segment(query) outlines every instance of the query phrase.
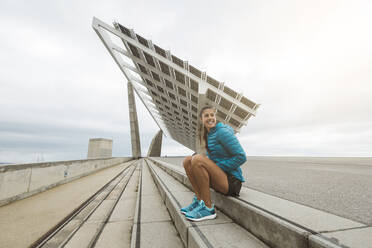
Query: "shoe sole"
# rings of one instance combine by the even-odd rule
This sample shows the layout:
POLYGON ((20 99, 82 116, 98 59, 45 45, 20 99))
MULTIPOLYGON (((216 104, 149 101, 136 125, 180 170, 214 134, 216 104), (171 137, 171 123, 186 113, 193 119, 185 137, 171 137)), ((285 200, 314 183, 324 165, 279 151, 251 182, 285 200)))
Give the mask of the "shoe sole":
POLYGON ((196 222, 206 220, 215 219, 217 215, 216 212, 215 214, 206 216, 201 218, 196 219, 187 217, 185 217, 189 220, 194 221, 196 222))
POLYGON ((180 211, 182 215, 183 213, 185 216, 186 212, 182 211, 180 211))

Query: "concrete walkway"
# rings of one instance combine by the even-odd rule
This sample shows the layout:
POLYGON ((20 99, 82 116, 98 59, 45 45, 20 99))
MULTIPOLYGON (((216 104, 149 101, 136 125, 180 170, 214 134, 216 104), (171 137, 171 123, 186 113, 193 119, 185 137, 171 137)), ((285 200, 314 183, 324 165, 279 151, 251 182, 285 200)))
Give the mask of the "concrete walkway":
POLYGON ((34 242, 50 229, 54 226, 97 191, 110 180, 128 166, 132 162, 128 162, 118 166, 112 167, 68 183, 51 189, 44 192, 16 202, 0 207, 0 228, 1 232, 0 239, 0 247, 10 247, 14 248, 21 247, 27 247, 34 242))

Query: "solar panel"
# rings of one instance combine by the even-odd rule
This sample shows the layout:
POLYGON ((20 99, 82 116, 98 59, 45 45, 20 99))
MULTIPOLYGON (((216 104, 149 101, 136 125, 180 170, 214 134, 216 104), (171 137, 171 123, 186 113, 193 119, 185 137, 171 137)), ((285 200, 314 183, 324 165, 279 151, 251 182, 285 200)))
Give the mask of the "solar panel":
POLYGON ((118 23, 114 23, 113 27, 94 17, 93 27, 127 79, 132 83, 136 92, 163 133, 192 150, 196 151, 198 142, 197 133, 200 123, 197 118, 200 109, 206 105, 213 106, 217 109, 217 120, 229 124, 237 133, 245 125, 250 117, 256 115, 256 111, 259 105, 209 75, 176 56, 138 34, 132 30, 118 23), (122 55, 133 61, 133 66, 123 60, 122 55), (113 42, 117 38, 122 42, 113 42))

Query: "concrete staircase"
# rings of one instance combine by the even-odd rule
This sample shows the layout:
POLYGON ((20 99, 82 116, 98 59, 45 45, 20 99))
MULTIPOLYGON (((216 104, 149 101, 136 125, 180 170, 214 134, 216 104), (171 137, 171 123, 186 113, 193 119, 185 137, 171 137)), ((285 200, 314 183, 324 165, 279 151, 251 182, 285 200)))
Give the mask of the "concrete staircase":
POLYGON ((362 224, 268 195, 243 187, 240 197, 226 197, 215 191, 211 190, 212 199, 217 209, 217 219, 200 222, 189 222, 178 210, 191 202, 193 194, 191 190, 191 186, 182 167, 167 163, 155 158, 147 158, 138 160, 129 164, 118 174, 59 224, 34 243, 32 247, 169 247, 245 247, 260 248, 269 247, 288 248, 302 247, 306 248, 337 247, 347 247, 331 236, 326 236, 334 230, 357 228, 362 224))
POLYGON ((249 232, 237 224, 229 217, 217 209, 217 219, 200 222, 189 222, 179 211, 181 207, 189 204, 192 200, 193 194, 187 187, 178 181, 159 167, 155 166, 153 162, 148 160, 147 163, 150 169, 153 178, 160 192, 162 198, 171 216, 175 226, 185 247, 252 247, 263 248, 268 246, 254 236, 249 232))

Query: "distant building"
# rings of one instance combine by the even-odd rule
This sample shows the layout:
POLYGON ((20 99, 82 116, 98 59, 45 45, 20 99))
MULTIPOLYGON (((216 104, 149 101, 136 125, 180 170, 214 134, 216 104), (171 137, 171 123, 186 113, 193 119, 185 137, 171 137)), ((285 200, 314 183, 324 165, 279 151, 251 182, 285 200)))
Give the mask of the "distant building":
POLYGON ((89 140, 88 154, 87 158, 89 159, 102 158, 112 157, 112 145, 113 141, 110 139, 98 138, 94 138, 89 140))

